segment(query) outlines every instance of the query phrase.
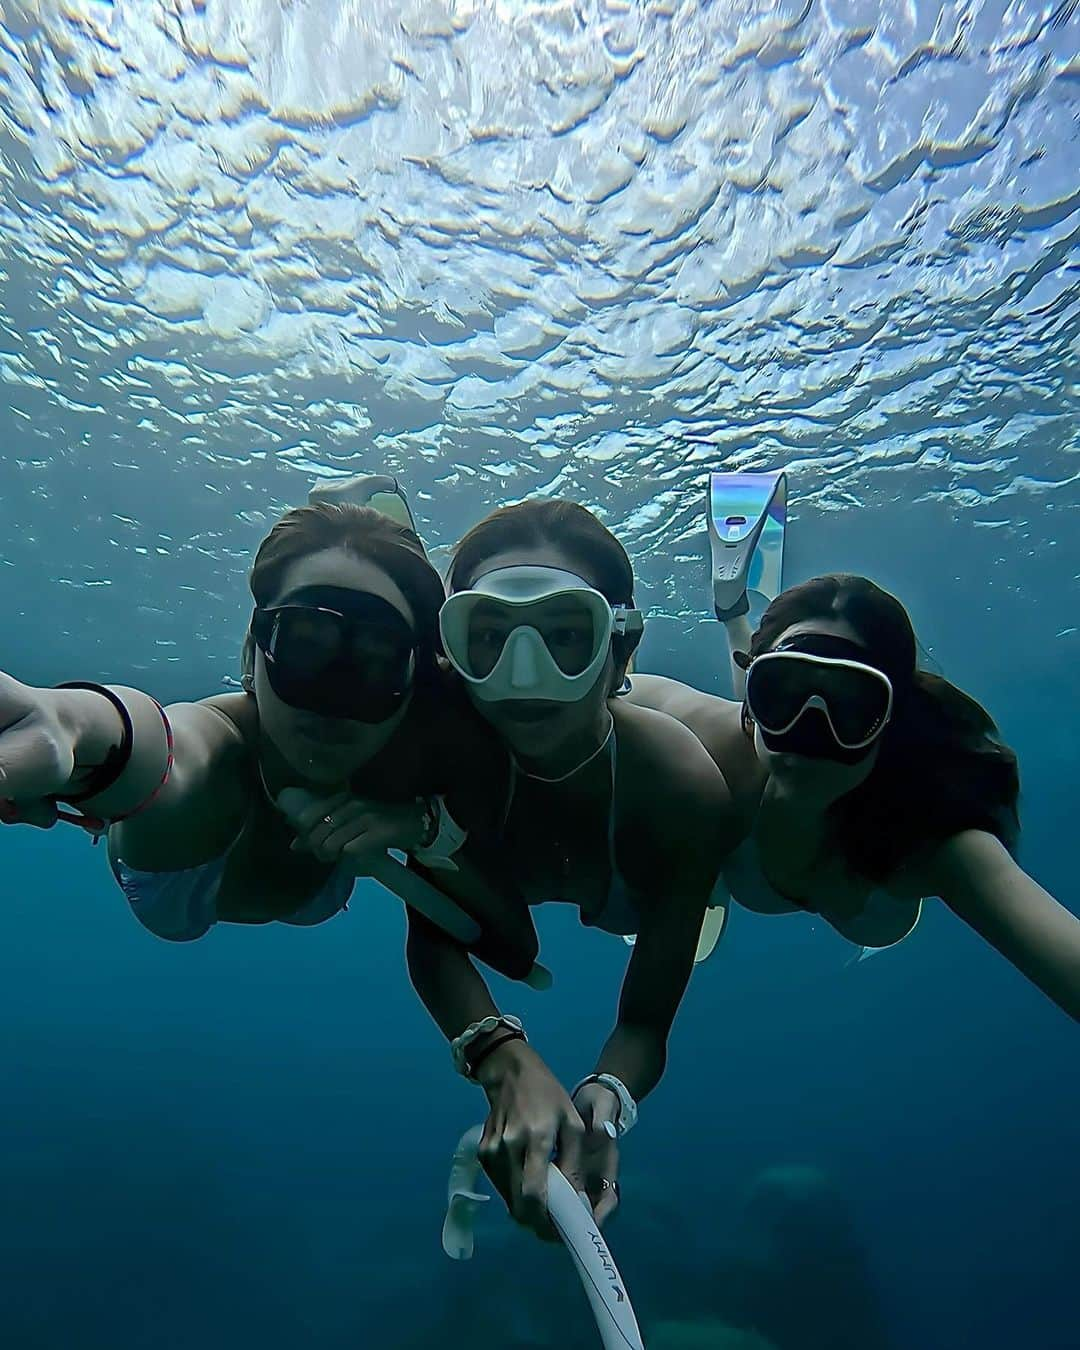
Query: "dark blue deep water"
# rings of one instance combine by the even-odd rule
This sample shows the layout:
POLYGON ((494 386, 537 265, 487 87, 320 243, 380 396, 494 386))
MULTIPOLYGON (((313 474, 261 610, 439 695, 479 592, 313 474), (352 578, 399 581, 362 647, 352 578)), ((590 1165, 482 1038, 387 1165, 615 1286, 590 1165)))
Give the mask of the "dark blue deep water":
MULTIPOLYGON (((402 476, 435 557, 496 504, 551 492, 597 510, 631 550, 650 624, 638 666, 726 693, 721 636, 708 614, 703 492, 708 470, 790 468, 789 584, 826 570, 862 571, 902 596, 934 666, 987 704, 1022 761, 1024 867, 1077 911, 1080 413, 1080 19, 1073 4, 668 1, 540 0, 0 0, 0 668, 32 684, 80 678, 137 683, 165 701, 220 692, 236 676, 251 553, 273 519, 318 477, 384 469, 402 476)), ((63 827, 0 833, 0 1345, 17 1350, 590 1350, 597 1342, 569 1260, 519 1233, 490 1205, 472 1264, 450 1264, 439 1243, 449 1151, 484 1103, 459 1077, 405 978, 401 906, 373 885, 358 888, 347 914, 316 929, 220 927, 198 943, 171 946, 141 930, 91 844, 63 827)), ((863 963, 804 915, 767 921, 739 912, 715 957, 696 971, 672 1038, 670 1069, 624 1148, 624 1205, 609 1233, 649 1343, 662 1350, 1076 1350, 1080 1250, 1079 1082, 1076 1028, 945 909, 932 903, 909 942, 863 963), (768 1342, 715 1329, 756 1323, 768 1342)), ((552 909, 539 917, 553 991, 496 990, 558 1073, 576 1081, 610 1027, 626 949, 552 909)))

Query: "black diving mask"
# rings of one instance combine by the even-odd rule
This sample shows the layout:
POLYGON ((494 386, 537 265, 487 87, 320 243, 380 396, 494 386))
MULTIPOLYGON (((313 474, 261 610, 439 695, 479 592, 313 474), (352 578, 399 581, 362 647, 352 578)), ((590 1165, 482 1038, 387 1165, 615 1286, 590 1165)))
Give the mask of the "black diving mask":
POLYGON ((256 608, 251 625, 252 636, 264 658, 268 682, 275 695, 291 707, 324 716, 374 724, 387 721, 399 710, 412 689, 416 667, 417 636, 403 615, 385 599, 370 593, 341 587, 315 586, 299 590, 282 605, 256 608))

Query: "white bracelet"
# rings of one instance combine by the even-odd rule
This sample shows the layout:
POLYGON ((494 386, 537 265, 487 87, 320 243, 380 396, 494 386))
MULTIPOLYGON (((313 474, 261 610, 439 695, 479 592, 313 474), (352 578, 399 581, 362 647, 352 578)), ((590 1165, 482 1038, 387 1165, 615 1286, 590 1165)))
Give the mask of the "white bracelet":
POLYGON ((631 1130, 638 1121, 638 1106, 631 1094, 621 1080, 610 1073, 590 1074, 576 1086, 571 1094, 572 1102, 583 1087, 595 1083, 607 1088, 616 1096, 619 1102, 619 1111, 615 1124, 617 1136, 621 1138, 631 1130))
POLYGON ((454 1066, 458 1073, 467 1078, 472 1078, 465 1052, 478 1038, 496 1030, 501 1025, 519 1033, 527 1042, 527 1037, 520 1019, 514 1016, 501 1014, 488 1016, 472 1024, 451 1042, 450 1050, 454 1066))
POLYGON ((467 832, 454 821, 442 796, 437 795, 427 799, 429 807, 434 816, 437 828, 430 844, 412 849, 412 855, 419 863, 434 870, 458 870, 451 858, 459 851, 467 839, 467 832))

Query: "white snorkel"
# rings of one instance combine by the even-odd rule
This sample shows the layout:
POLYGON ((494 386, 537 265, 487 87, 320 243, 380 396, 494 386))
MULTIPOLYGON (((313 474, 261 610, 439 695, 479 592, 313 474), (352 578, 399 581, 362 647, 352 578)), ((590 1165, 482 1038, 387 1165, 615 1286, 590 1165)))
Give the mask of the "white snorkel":
MULTIPOLYGON (((644 1350, 644 1345, 626 1287, 588 1206, 554 1163, 548 1167, 548 1213, 572 1259, 587 1296, 604 1350, 644 1350)), ((470 1260, 474 1250, 473 1226, 478 1208, 491 1198, 477 1189, 480 1171, 478 1149, 483 1127, 478 1124, 463 1135, 455 1150, 448 1185, 448 1206, 442 1234, 443 1249, 453 1260, 470 1260)))

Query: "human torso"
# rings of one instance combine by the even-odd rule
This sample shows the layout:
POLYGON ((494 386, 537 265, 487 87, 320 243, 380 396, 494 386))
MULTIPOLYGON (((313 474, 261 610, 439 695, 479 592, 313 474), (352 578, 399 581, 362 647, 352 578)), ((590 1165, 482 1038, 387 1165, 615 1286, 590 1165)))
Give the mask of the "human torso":
POLYGON ((658 762, 648 737, 641 735, 640 710, 612 702, 613 732, 601 755, 569 781, 559 784, 543 783, 509 766, 502 839, 517 890, 524 904, 567 903, 577 906, 583 923, 616 933, 634 934, 640 924, 643 908, 653 901, 656 877, 664 874, 680 841, 660 836, 652 827, 647 806, 649 793, 662 793, 669 766, 658 762))
POLYGON ((698 736, 727 780, 737 808, 748 824, 743 842, 725 860, 721 871, 728 896, 742 907, 764 914, 808 912, 817 914, 849 940, 866 947, 890 946, 911 931, 919 915, 919 897, 877 887, 850 873, 838 852, 830 848, 820 825, 767 792, 768 776, 757 759, 752 740, 743 728, 741 703, 704 694, 677 682, 654 677, 634 677, 646 703, 680 720, 698 736))
MULTIPOLYGON (((275 783, 266 779, 267 748, 261 744, 256 700, 249 694, 230 694, 204 700, 200 708, 213 710, 236 734, 225 739, 185 809, 186 856, 182 851, 175 867, 139 873, 137 852, 134 867, 114 860, 126 891, 162 889, 165 875, 172 875, 174 897, 185 893, 187 905, 212 912, 212 921, 259 923, 277 920, 315 922, 341 910, 352 888, 352 878, 292 847, 296 835, 270 798, 275 783)), ((484 746, 492 740, 469 722, 470 712, 461 700, 443 700, 437 691, 426 691, 382 752, 353 776, 352 790, 377 802, 402 802, 437 793, 455 800, 456 819, 467 826, 482 813, 491 791, 483 789, 484 746)), ((498 747, 491 744, 492 763, 501 762, 498 747)))

